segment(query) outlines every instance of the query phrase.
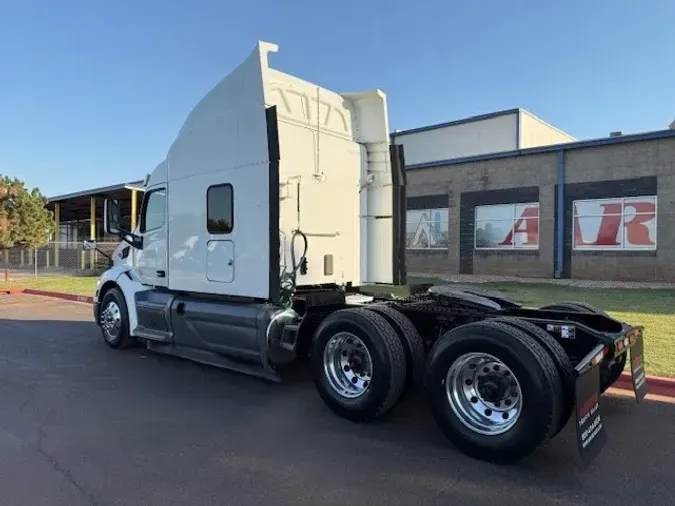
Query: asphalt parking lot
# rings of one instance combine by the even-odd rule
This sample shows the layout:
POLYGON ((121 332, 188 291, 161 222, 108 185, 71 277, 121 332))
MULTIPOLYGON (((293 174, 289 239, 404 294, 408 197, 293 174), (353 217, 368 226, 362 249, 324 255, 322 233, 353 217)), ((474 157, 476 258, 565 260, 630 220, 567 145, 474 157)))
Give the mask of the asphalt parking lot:
POLYGON ((572 425, 529 460, 515 466, 499 467, 468 459, 449 446, 434 425, 422 398, 408 400, 389 421, 370 425, 356 425, 337 418, 327 411, 302 371, 281 386, 173 358, 150 354, 139 348, 120 352, 107 349, 93 323, 89 305, 25 296, 0 296, 0 502, 3 506, 64 505, 283 505, 306 506, 357 504, 417 505, 466 504, 573 505, 670 504, 675 494, 675 404, 649 401, 638 406, 632 398, 606 395, 602 405, 611 442, 589 469, 584 470, 577 459, 572 425))

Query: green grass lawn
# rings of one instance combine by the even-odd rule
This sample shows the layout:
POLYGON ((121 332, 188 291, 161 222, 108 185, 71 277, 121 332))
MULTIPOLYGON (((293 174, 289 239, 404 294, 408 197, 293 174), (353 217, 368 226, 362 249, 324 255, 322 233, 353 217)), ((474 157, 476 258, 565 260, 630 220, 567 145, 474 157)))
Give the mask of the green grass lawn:
MULTIPOLYGON (((647 373, 656 375, 675 377, 675 290, 659 289, 642 290, 634 289, 599 289, 564 287, 547 284, 511 284, 485 283, 476 286, 482 289, 498 291, 530 307, 535 307, 559 301, 583 301, 606 310, 611 316, 634 325, 643 325, 645 329, 645 356, 647 373)), ((89 296, 94 294, 97 277, 20 278, 9 282, 0 281, 0 289, 15 287, 33 288, 89 296)), ((403 295, 407 293, 407 287, 368 287, 365 291, 403 295)), ((412 280, 416 282, 433 282, 428 280, 412 280)))
MULTIPOLYGON (((515 299, 529 307, 536 307, 560 301, 582 301, 603 309, 613 317, 632 325, 644 325, 646 373, 653 375, 675 377, 675 290, 665 289, 597 289, 556 286, 551 284, 485 283, 475 286, 483 290, 496 291, 515 299)), ((370 292, 405 294, 408 290, 403 287, 368 287, 370 292)), ((434 282, 425 280, 416 282, 434 282)))
POLYGON ((9 281, 0 280, 0 289, 17 288, 26 288, 89 296, 93 296, 98 277, 46 277, 42 278, 38 278, 20 278, 9 281))

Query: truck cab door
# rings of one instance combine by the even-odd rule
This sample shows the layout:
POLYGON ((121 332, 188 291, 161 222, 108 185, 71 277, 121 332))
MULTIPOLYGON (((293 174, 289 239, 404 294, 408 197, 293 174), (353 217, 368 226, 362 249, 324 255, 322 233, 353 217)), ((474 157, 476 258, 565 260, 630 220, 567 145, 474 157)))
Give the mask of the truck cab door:
POLYGON ((145 194, 141 211, 139 232, 143 239, 143 247, 137 254, 136 268, 143 284, 151 286, 168 287, 167 252, 167 230, 168 226, 166 218, 166 188, 163 184, 148 189, 145 194))

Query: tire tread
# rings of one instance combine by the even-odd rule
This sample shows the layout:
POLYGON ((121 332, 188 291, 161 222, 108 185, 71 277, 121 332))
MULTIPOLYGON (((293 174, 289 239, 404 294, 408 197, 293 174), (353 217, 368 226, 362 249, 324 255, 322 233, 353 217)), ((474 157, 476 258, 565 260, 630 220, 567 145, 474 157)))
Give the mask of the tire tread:
POLYGON ((402 395, 405 387, 406 373, 406 359, 403 344, 395 330, 386 320, 383 316, 375 314, 366 310, 359 308, 355 311, 376 328, 385 345, 385 349, 388 351, 390 364, 392 369, 389 378, 390 383, 389 385, 388 394, 375 412, 374 417, 381 417, 392 409, 402 395))
POLYGON ((424 342, 411 320, 402 313, 391 307, 379 304, 366 307, 370 310, 382 315, 392 323, 396 330, 401 329, 397 334, 402 342, 406 356, 407 379, 404 394, 415 390, 423 385, 425 369, 425 356, 426 352, 424 342))
POLYGON ((510 334, 512 338, 517 340, 529 348, 536 359, 544 374, 544 377, 550 388, 552 395, 551 417, 546 421, 547 429, 543 438, 538 444, 542 444, 551 438, 561 417, 561 413, 563 406, 563 383, 553 359, 541 343, 526 332, 503 323, 499 323, 492 320, 487 320, 483 323, 490 325, 510 334))
POLYGON ((553 431, 549 436, 550 438, 554 437, 565 427, 574 408, 575 396, 575 384, 576 380, 573 367, 566 352, 560 343, 547 332, 531 322, 514 317, 501 317, 496 320, 502 321, 528 334, 539 342, 549 354, 556 366, 561 383, 562 389, 562 403, 559 420, 553 427, 553 431))

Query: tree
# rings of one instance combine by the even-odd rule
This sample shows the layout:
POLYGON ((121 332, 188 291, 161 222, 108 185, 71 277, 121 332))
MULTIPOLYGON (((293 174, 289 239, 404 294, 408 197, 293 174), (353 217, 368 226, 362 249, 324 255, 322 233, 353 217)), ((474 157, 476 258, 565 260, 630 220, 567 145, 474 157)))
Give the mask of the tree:
POLYGON ((54 230, 54 222, 52 214, 46 207, 46 199, 40 192, 38 188, 34 188, 29 191, 23 182, 15 178, 0 175, 0 248, 7 248, 15 246, 40 247, 46 244, 54 230))
POLYGON ((15 220, 11 212, 17 195, 20 191, 20 187, 21 183, 15 179, 0 175, 0 248, 7 248, 14 245, 12 240, 13 230, 15 227, 15 220))

